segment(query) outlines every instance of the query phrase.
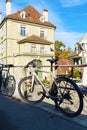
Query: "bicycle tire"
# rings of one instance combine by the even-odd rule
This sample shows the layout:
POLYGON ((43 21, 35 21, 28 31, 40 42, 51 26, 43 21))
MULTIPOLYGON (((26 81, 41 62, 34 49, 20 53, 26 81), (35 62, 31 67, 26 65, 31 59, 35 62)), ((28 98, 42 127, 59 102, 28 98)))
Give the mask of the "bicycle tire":
POLYGON ((18 85, 18 91, 21 98, 28 103, 33 103, 31 104, 36 103, 37 103, 41 102, 44 98, 44 95, 39 92, 43 92, 45 90, 43 90, 41 85, 36 81, 34 81, 33 89, 31 88, 32 80, 32 76, 27 76, 29 77, 23 77, 25 78, 21 79, 18 85))
POLYGON ((79 88, 76 83, 72 80, 66 77, 59 77, 55 80, 55 84, 57 87, 57 96, 60 97, 60 102, 58 99, 57 103, 60 109, 63 114, 69 117, 75 117, 79 115, 80 115, 81 111, 82 113, 83 107, 83 96, 79 88))
POLYGON ((16 81, 13 75, 9 75, 6 79, 5 83, 6 81, 5 86, 6 91, 7 89, 7 94, 8 96, 12 96, 14 94, 16 86, 16 81))

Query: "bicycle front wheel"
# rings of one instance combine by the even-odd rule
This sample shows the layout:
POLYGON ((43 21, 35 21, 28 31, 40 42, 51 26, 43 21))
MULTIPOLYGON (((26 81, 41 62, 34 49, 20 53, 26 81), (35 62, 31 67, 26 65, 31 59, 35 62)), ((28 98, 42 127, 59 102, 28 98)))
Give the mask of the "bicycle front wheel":
POLYGON ((60 77, 56 79, 55 83, 57 87, 57 89, 58 95, 57 93, 59 100, 57 102, 59 106, 60 107, 62 112, 67 116, 69 117, 73 117, 77 116, 82 112, 83 108, 83 96, 80 90, 74 81, 68 78, 64 77, 60 77))
POLYGON ((16 86, 16 82, 14 76, 10 75, 9 75, 6 80, 6 84, 4 85, 6 85, 7 93, 8 96, 12 96, 14 94, 16 86))
POLYGON ((25 77, 19 82, 18 87, 18 91, 20 95, 23 100, 29 103, 36 103, 40 102, 44 99, 44 95, 42 94, 44 90, 43 89, 42 87, 37 80, 34 80, 32 84, 32 76, 28 76, 30 77, 25 77))

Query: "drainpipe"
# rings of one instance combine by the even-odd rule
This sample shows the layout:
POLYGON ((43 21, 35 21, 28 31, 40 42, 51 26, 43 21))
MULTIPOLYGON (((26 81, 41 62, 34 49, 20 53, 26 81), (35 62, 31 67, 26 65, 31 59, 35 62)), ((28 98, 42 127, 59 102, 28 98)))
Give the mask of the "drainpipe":
POLYGON ((6 65, 7 63, 7 19, 6 21, 6 65))

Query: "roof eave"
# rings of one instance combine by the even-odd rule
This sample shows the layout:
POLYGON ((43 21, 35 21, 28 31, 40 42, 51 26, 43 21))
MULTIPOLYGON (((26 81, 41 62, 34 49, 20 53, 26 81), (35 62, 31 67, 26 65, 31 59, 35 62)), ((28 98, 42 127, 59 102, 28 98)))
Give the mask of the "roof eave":
POLYGON ((33 43, 44 44, 49 45, 54 43, 50 42, 49 43, 47 42, 33 41, 29 40, 31 41, 26 40, 22 41, 19 41, 16 43, 21 44, 28 42, 26 43, 33 43))
POLYGON ((22 19, 20 19, 12 18, 8 16, 3 19, 8 19, 20 21, 31 23, 36 24, 42 25, 50 27, 54 27, 52 28, 56 29, 56 26, 54 25, 48 25, 41 22, 40 23, 36 22, 33 22, 22 19))

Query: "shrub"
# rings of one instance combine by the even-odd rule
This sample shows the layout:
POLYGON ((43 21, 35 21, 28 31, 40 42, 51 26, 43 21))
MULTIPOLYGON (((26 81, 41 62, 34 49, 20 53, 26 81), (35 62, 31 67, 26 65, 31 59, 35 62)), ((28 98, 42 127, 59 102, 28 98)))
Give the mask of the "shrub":
POLYGON ((81 79, 82 78, 82 74, 80 70, 77 69, 73 71, 73 74, 71 70, 69 73, 69 77, 71 77, 81 79))

